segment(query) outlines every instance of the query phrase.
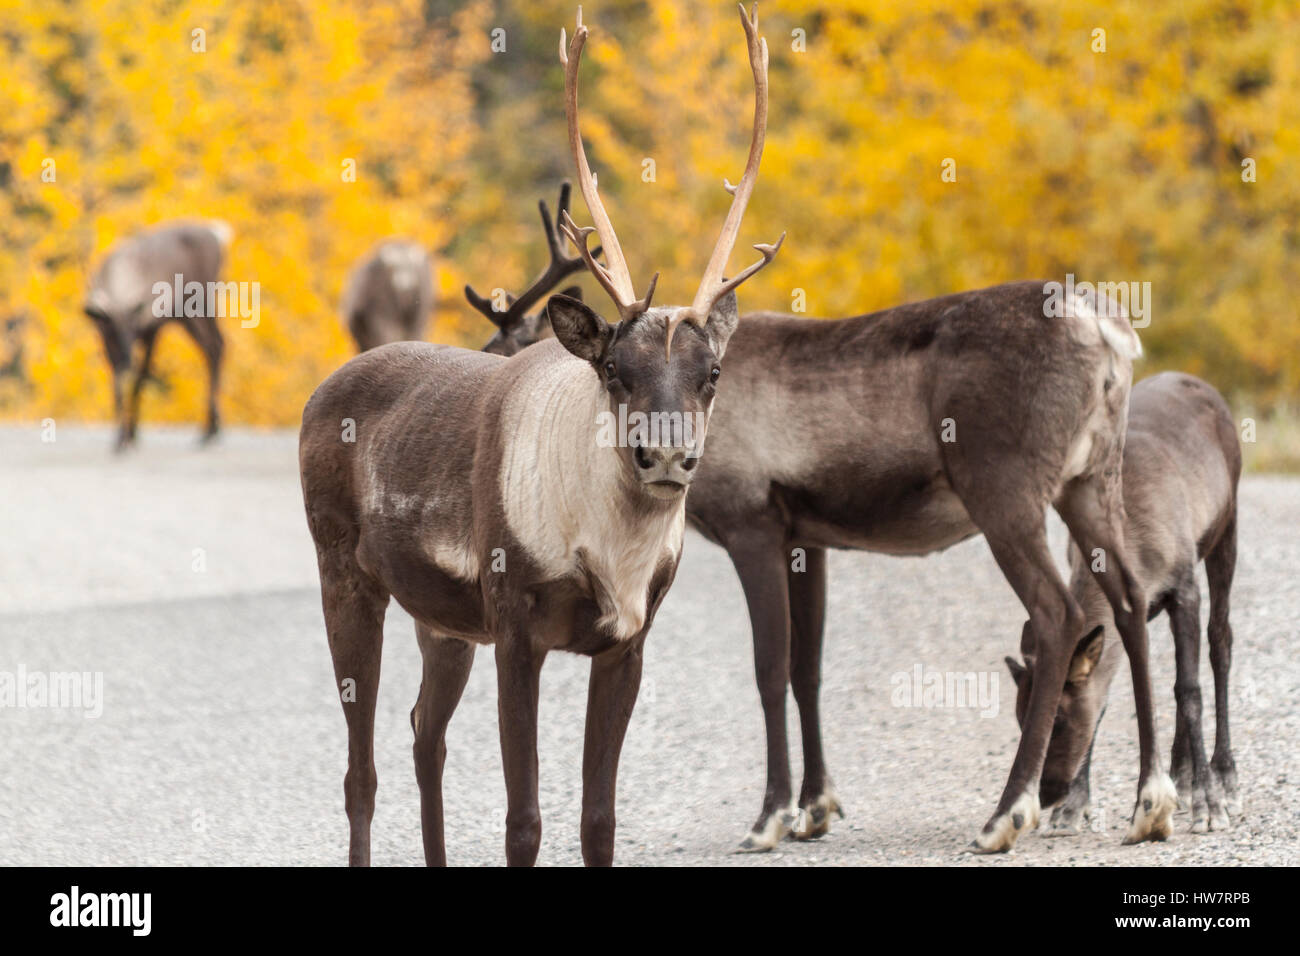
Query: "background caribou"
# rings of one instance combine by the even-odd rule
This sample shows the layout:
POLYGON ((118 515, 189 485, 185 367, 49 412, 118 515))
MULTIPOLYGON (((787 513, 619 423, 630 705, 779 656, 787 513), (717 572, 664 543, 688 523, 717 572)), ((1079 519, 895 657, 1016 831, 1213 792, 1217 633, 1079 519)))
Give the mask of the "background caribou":
MULTIPOLYGON (((1192 832, 1227 829, 1241 808, 1228 728, 1228 683, 1233 635, 1228 619, 1231 587, 1236 564, 1237 490, 1242 461, 1236 425, 1223 398, 1207 383, 1183 373, 1164 373, 1142 381, 1133 388, 1123 463, 1127 541, 1150 602, 1149 619, 1167 611, 1175 642, 1177 723, 1170 761, 1181 805, 1192 812, 1192 832), (1201 696, 1199 683, 1200 597, 1195 570, 1198 562, 1205 562, 1210 594, 1209 653, 1214 676, 1216 731, 1213 761, 1207 761, 1201 730, 1201 696)), ((1086 614, 1090 631, 1073 655, 1047 754, 1042 787, 1045 803, 1068 790, 1065 800, 1054 808, 1050 823, 1054 832, 1077 832, 1090 811, 1089 772, 1096 731, 1104 711, 1109 687, 1123 657, 1108 604, 1087 569, 1085 556, 1070 546, 1071 592, 1086 614)), ((1018 688, 1017 715, 1022 716, 1034 681, 1034 659, 1028 655, 1022 664, 1009 656, 1006 661, 1018 688)))
POLYGON ((392 342, 424 339, 434 300, 430 257, 421 244, 409 240, 391 239, 381 243, 355 267, 344 290, 342 309, 345 324, 361 352, 392 342))
MULTIPOLYGON (((1174 789, 1160 763, 1147 662, 1145 598, 1123 538, 1120 470, 1132 360, 1141 352, 1138 338, 1117 306, 1103 299, 1070 301, 1063 317, 1048 316, 1043 281, 1006 284, 846 319, 820 320, 775 313, 746 314, 730 347, 728 374, 714 417, 709 454, 687 500, 690 524, 727 550, 740 576, 753 626, 755 666, 767 735, 767 788, 759 816, 740 849, 768 851, 789 831, 804 839, 823 835, 840 806, 823 759, 818 702, 826 595, 825 548, 860 548, 902 555, 928 554, 982 532, 1012 588, 1030 613, 1020 650, 1050 662, 1024 698, 1024 732, 1001 800, 973 845, 979 851, 1008 850, 1020 832, 1036 826, 1041 799, 1060 801, 1066 789, 1039 782, 1053 719, 1070 660, 1083 631, 1084 612, 1058 573, 1045 544, 1044 511, 1053 504, 1078 545, 1107 551, 1110 571, 1097 579, 1129 652, 1139 717, 1141 760, 1137 799, 1127 841, 1163 837, 1175 805, 1174 789), (797 803, 793 803, 786 730, 786 691, 792 684, 800 716, 805 773, 797 803)), ((513 344, 527 346, 529 336, 516 334, 513 344)))
POLYGON ((373 730, 384 612, 392 597, 415 617, 424 666, 420 697, 412 713, 426 862, 445 864, 441 788, 446 726, 466 684, 476 643, 495 645, 502 750, 508 797, 506 852, 510 864, 532 864, 540 846, 536 744, 539 671, 547 653, 557 648, 592 656, 584 761, 582 847, 588 864, 609 864, 613 854, 615 777, 622 739, 638 693, 643 642, 680 559, 686 487, 694 477, 700 444, 598 444, 596 414, 623 406, 644 412, 709 416, 724 351, 738 320, 734 287, 771 259, 776 247, 763 247, 763 259, 731 280, 721 279, 758 173, 766 122, 768 48, 741 9, 756 93, 753 139, 745 172, 691 307, 650 307, 656 276, 640 300, 585 157, 577 116, 577 74, 587 30, 579 14, 571 46, 561 37, 570 145, 594 228, 578 228, 565 213, 562 226, 616 306, 621 320, 613 326, 579 300, 553 296, 547 310, 556 338, 510 359, 424 343, 397 343, 363 353, 325 380, 303 409, 299 466, 309 527, 316 545, 326 626, 350 737, 345 789, 352 865, 368 864, 375 789, 373 730), (597 231, 608 265, 596 264, 586 240, 597 231))
POLYGON ((116 447, 120 451, 135 441, 142 388, 150 370, 158 334, 171 321, 179 322, 203 352, 209 372, 208 416, 203 440, 212 439, 219 431, 218 397, 224 345, 211 297, 206 297, 202 314, 154 314, 155 283, 164 283, 170 291, 179 276, 181 289, 195 281, 207 289, 219 279, 226 250, 232 238, 232 229, 222 221, 175 223, 161 226, 114 245, 93 277, 83 308, 100 332, 111 371, 115 413, 120 427, 116 447), (140 362, 133 370, 132 356, 136 342, 143 346, 140 362))

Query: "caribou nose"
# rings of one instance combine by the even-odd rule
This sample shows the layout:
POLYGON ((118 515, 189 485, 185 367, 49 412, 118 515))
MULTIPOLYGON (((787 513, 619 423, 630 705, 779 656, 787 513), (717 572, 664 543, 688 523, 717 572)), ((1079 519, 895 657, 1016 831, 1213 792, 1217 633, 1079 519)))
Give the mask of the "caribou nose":
POLYGON ((636 445, 634 456, 638 470, 638 478, 642 483, 688 485, 693 477, 693 472, 699 460, 693 444, 687 445, 651 445, 636 445))

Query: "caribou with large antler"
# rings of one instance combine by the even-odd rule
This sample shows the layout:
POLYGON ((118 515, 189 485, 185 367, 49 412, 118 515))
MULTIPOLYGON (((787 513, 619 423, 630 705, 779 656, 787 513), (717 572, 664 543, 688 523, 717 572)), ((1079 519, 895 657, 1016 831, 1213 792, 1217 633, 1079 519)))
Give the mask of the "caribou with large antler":
MULTIPOLYGON (((722 283, 711 266, 690 308, 650 308, 650 293, 636 300, 631 276, 583 153, 577 114, 577 67, 588 33, 580 14, 571 44, 561 38, 569 132, 580 185, 609 263, 595 271, 621 316, 615 326, 578 300, 555 295, 547 307, 556 340, 507 358, 413 341, 386 345, 356 357, 319 386, 304 410, 299 453, 306 512, 318 555, 325 620, 350 740, 344 799, 351 830, 350 863, 368 864, 375 789, 373 730, 385 608, 392 597, 415 617, 424 666, 420 695, 412 714, 426 861, 445 863, 441 785, 447 725, 467 680, 476 644, 495 645, 500 728, 507 791, 506 852, 510 864, 532 864, 540 846, 536 741, 539 674, 546 653, 559 649, 592 656, 583 775, 582 850, 588 864, 609 864, 613 854, 615 778, 619 753, 639 687, 643 641, 681 558, 685 498, 704 436, 697 432, 692 443, 648 443, 641 433, 622 446, 598 442, 598 416, 624 406, 653 414, 709 416, 723 352, 738 320, 733 281, 722 283)), ((726 262, 758 170, 766 105, 767 47, 741 9, 756 88, 754 146, 712 261, 726 262)), ((596 264, 583 231, 565 217, 565 231, 576 238, 589 268, 596 264)))

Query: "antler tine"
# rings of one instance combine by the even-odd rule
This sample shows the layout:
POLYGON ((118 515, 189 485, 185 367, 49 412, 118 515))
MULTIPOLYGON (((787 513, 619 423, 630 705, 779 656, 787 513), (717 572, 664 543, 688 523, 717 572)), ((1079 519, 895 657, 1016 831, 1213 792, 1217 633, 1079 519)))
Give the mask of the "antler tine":
POLYGON ((724 178, 724 187, 733 197, 733 201, 691 307, 679 310, 669 321, 666 338, 668 352, 676 328, 683 320, 701 326, 718 300, 769 263, 784 241, 785 233, 773 244, 757 244, 753 247, 762 253, 763 258, 729 281, 724 279, 725 268, 736 243, 742 219, 755 185, 764 144, 768 109, 768 51, 765 39, 758 36, 757 19, 757 2, 753 6, 752 18, 746 12, 743 3, 738 5, 742 24, 746 35, 749 57, 755 85, 755 104, 752 140, 745 171, 739 183, 734 185, 724 178))
MULTIPOLYGON (((538 204, 549 253, 549 261, 544 270, 518 298, 510 296, 508 309, 497 311, 490 300, 480 295, 467 284, 464 290, 466 298, 473 307, 498 326, 507 327, 528 311, 544 295, 569 275, 583 270, 587 265, 580 255, 566 255, 563 242, 558 233, 559 215, 553 220, 544 198, 538 204)), ((560 216, 567 213, 571 185, 566 181, 561 184, 559 202, 560 216)), ((593 258, 602 254, 601 246, 592 251, 593 258)))
POLYGON ((466 284, 463 291, 466 298, 470 305, 482 314, 495 325, 502 326, 508 318, 508 312, 500 312, 494 309, 491 300, 477 293, 470 285, 466 284))
POLYGON ((578 74, 582 50, 589 32, 582 20, 582 9, 579 5, 574 35, 570 42, 562 27, 560 42, 560 59, 565 71, 565 107, 571 152, 576 163, 578 183, 594 225, 579 231, 566 211, 561 212, 561 229, 579 250, 589 269, 613 300, 623 321, 630 320, 648 309, 657 279, 652 280, 645 296, 638 300, 626 261, 608 215, 598 194, 596 179, 590 169, 580 135, 577 101, 578 74), (599 236, 607 263, 604 267, 598 265, 586 247, 586 236, 594 230, 599 236))
POLYGON ((644 298, 626 303, 622 301, 609 268, 596 261, 594 257, 601 251, 599 246, 596 251, 590 251, 587 246, 587 237, 598 230, 594 227, 578 227, 566 210, 563 216, 560 226, 566 237, 577 247, 582 258, 591 274, 613 299, 619 310, 621 318, 626 321, 645 312, 650 306, 659 276, 658 271, 653 275, 644 298))
MULTIPOLYGON (((584 268, 584 262, 580 256, 569 256, 564 252, 565 241, 560 238, 558 232, 562 219, 569 211, 570 206, 571 184, 566 179, 561 185, 556 217, 552 219, 545 200, 539 200, 538 204, 548 245, 552 267, 562 267, 562 272, 555 277, 556 281, 584 268)), ((603 254, 603 247, 597 246, 592 252, 593 259, 603 254)))

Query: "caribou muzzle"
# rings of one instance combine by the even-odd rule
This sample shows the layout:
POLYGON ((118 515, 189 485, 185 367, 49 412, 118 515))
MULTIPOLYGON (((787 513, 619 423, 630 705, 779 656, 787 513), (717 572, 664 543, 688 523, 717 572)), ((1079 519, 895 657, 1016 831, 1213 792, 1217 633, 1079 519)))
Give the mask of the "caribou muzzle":
POLYGON ((687 445, 635 445, 634 458, 637 469, 637 477, 656 497, 671 498, 684 492, 692 480, 699 460, 694 443, 687 445))

